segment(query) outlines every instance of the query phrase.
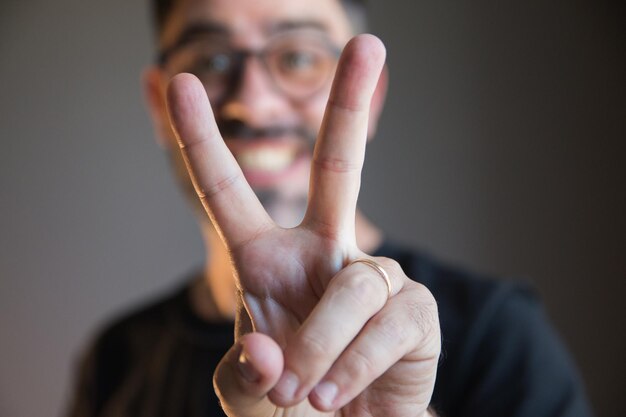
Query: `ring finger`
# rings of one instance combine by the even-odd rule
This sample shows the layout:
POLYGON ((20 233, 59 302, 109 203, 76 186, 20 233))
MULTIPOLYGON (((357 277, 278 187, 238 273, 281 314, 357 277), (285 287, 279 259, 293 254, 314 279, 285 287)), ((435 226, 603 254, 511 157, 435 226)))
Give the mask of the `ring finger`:
MULTIPOLYGON (((388 285, 376 268, 363 262, 355 262, 350 264, 333 277, 320 301, 294 336, 288 341, 284 352, 285 362, 285 369, 281 378, 270 394, 271 401, 281 406, 293 405, 304 399, 327 372, 345 349, 361 331, 370 318, 383 308, 389 296, 395 295, 402 287, 402 274, 393 273, 388 274, 392 292, 388 293, 388 285)), ((378 258, 374 265, 380 265, 383 271, 395 272, 395 262, 385 258, 378 258)))
POLYGON ((333 410, 342 407, 367 388, 383 374, 389 375, 388 382, 393 379, 391 367, 398 374, 402 374, 405 382, 409 377, 413 382, 407 388, 412 387, 413 393, 402 390, 387 393, 388 400, 394 401, 391 395, 408 396, 414 401, 423 397, 424 403, 428 404, 436 372, 440 349, 439 324, 436 303, 429 291, 419 284, 415 285, 399 294, 368 322, 358 336, 341 355, 309 396, 311 403, 320 410, 333 410))

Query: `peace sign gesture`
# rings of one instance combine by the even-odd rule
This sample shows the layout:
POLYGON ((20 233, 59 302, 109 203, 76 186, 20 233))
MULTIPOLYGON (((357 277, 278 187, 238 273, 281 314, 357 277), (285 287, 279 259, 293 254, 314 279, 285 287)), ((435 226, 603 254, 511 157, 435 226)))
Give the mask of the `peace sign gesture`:
POLYGON ((202 84, 194 77, 186 73, 174 77, 167 92, 170 117, 194 186, 213 223, 229 249, 237 277, 241 303, 235 344, 222 360, 216 372, 214 382, 226 413, 238 417, 262 417, 278 415, 312 416, 324 413, 355 416, 418 416, 426 412, 434 384, 440 348, 440 334, 435 300, 427 289, 407 278, 395 261, 385 258, 370 258, 358 249, 355 236, 355 214, 365 149, 370 101, 384 62, 384 48, 378 39, 368 34, 352 39, 342 53, 313 156, 308 206, 303 222, 294 229, 283 229, 274 224, 247 183, 238 165, 221 138, 202 84), (366 258, 369 262, 351 262, 366 258))

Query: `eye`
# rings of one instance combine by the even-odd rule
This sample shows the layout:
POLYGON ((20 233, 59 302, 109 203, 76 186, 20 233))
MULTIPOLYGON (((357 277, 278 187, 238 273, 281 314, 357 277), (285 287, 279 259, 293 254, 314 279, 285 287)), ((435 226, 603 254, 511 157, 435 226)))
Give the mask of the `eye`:
POLYGON ((280 66, 285 70, 289 71, 308 70, 316 66, 318 59, 317 55, 311 51, 297 50, 283 52, 280 57, 280 66))
POLYGON ((217 75, 226 73, 230 70, 231 66, 231 58, 227 54, 223 53, 214 54, 205 56, 200 58, 195 66, 197 71, 204 74, 208 74, 217 75))

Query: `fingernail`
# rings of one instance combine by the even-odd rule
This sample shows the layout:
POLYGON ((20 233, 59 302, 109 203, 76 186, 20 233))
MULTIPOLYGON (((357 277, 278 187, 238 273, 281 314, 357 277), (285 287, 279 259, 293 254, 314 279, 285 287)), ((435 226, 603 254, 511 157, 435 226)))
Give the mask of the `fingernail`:
POLYGON ((289 400, 293 399, 295 393, 298 387, 298 378, 292 371, 286 370, 283 374, 274 388, 275 392, 279 395, 285 400, 289 400))
POLYGON ((244 379, 252 383, 260 381, 260 375, 258 371, 253 366, 245 352, 243 349, 239 356, 238 361, 238 367, 239 371, 244 379))
POLYGON ((319 399, 323 406, 330 408, 331 407, 336 396, 337 396, 338 388, 336 384, 332 382, 322 382, 315 387, 314 390, 315 394, 319 399))

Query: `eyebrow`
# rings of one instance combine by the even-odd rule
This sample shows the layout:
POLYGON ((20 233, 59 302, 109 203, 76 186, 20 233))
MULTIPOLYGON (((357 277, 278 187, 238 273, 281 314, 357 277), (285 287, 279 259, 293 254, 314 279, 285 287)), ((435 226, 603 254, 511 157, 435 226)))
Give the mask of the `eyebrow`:
POLYGON ((193 39, 199 36, 205 36, 218 35, 225 36, 230 33, 226 26, 220 24, 215 22, 204 22, 193 23, 185 28, 172 44, 160 50, 157 56, 157 61, 159 64, 163 64, 171 53, 193 39))
POLYGON ((200 22, 198 23, 194 23, 186 27, 179 36, 177 40, 174 44, 175 45, 183 43, 191 38, 202 35, 226 35, 230 33, 227 27, 218 23, 214 22, 200 22))

